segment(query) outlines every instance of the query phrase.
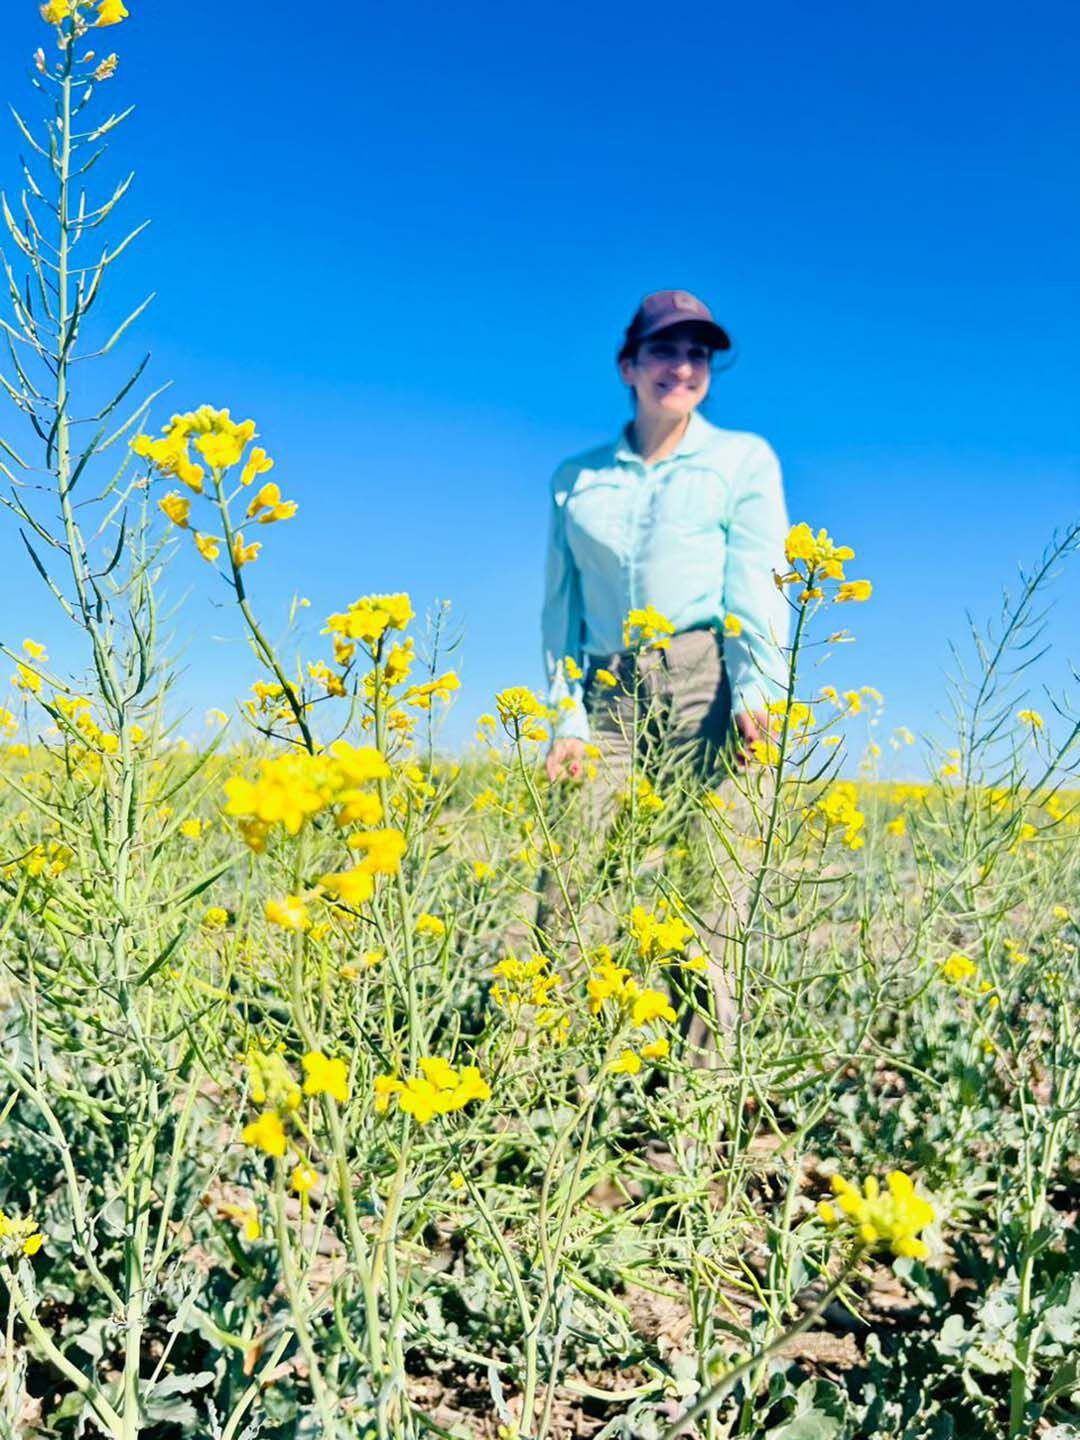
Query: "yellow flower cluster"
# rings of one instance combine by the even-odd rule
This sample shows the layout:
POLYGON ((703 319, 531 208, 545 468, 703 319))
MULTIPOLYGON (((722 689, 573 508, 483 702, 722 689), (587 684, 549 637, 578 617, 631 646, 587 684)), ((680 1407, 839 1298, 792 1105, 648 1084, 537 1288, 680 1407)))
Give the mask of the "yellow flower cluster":
POLYGON ((943 978, 953 985, 964 985, 978 974, 978 965, 962 952, 957 951, 950 954, 944 962, 939 967, 943 978))
POLYGON ((245 512, 245 519, 256 519, 258 523, 263 525, 289 519, 296 513, 298 507, 296 502, 282 500, 279 486, 273 482, 267 482, 253 495, 245 512))
POLYGON ((632 785, 623 790, 620 795, 620 802, 624 809, 629 809, 632 803, 637 813, 647 815, 659 813, 664 809, 664 800, 655 790, 650 780, 645 775, 638 775, 633 778, 632 785))
POLYGON ((769 715, 775 717, 782 722, 786 718, 789 738, 801 741, 808 740, 816 722, 814 707, 804 701, 794 700, 789 701, 787 697, 782 697, 768 703, 766 708, 769 715))
POLYGON ((629 921, 629 929, 637 943, 640 957, 644 962, 664 964, 685 950, 686 946, 694 936, 693 929, 676 913, 668 913, 666 903, 662 901, 659 906, 660 914, 648 912, 640 905, 633 906, 629 921))
POLYGON ((629 611, 623 622, 623 643, 626 648, 641 649, 641 648, 664 649, 669 645, 669 637, 675 633, 675 625, 666 617, 651 605, 643 608, 634 608, 629 611))
POLYGON ((449 703, 452 693, 460 688, 460 681, 455 671, 448 671, 443 675, 422 684, 411 686, 404 694, 404 701, 415 708, 423 710, 429 710, 435 698, 449 703))
POLYGON ((548 738, 548 732, 540 722, 551 718, 551 711, 537 694, 527 687, 518 686, 505 689, 495 696, 500 721, 511 738, 542 742, 548 738))
POLYGON ((5 1212, 0 1211, 0 1249, 8 1256, 20 1254, 31 1257, 40 1250, 44 1242, 44 1235, 37 1229, 36 1222, 30 1218, 20 1219, 8 1216, 5 1212))
POLYGON ((839 831, 844 844, 853 850, 861 849, 866 841, 863 832, 866 818, 858 807, 858 789, 852 782, 837 781, 809 807, 805 809, 803 813, 812 830, 826 837, 831 833, 839 831))
POLYGON ((87 23, 81 13, 85 9, 90 9, 95 2, 97 6, 97 17, 89 23, 96 27, 109 27, 120 23, 130 15, 122 0, 48 0, 40 6, 40 15, 46 23, 59 26, 70 17, 76 21, 76 30, 80 33, 84 31, 87 23))
POLYGON ((887 1175, 885 1193, 874 1176, 867 1176, 861 1189, 835 1174, 830 1180, 836 1201, 835 1206, 826 1200, 818 1204, 818 1215, 831 1229, 845 1224, 862 1246, 889 1248, 895 1256, 925 1259, 929 1250, 918 1234, 935 1220, 935 1210, 929 1202, 916 1194, 913 1183, 903 1172, 894 1170, 887 1175))
POLYGON ((420 1075, 401 1079, 394 1075, 382 1075, 375 1078, 375 1109, 381 1113, 386 1111, 395 1096, 400 1110, 422 1125, 428 1123, 437 1115, 445 1115, 463 1108, 473 1101, 490 1099, 492 1091, 476 1066, 466 1065, 458 1069, 442 1058, 424 1058, 419 1061, 420 1075))
POLYGON ((597 963, 587 984, 590 1010, 593 1015, 599 1015, 606 1003, 611 1001, 634 1028, 640 1028, 656 1020, 673 1022, 677 1016, 668 998, 663 992, 641 985, 633 979, 630 970, 614 963, 602 946, 597 955, 597 963))
MULTIPOLYGON (((163 476, 177 479, 196 495, 204 494, 205 465, 218 475, 240 463, 255 433, 255 421, 233 422, 228 409, 216 410, 206 404, 193 412, 173 416, 158 439, 140 433, 131 443, 132 452, 146 460, 163 476), (205 464, 199 464, 191 455, 192 446, 205 464)), ((297 511, 296 501, 282 501, 278 486, 269 482, 255 494, 246 515, 264 524, 291 518, 297 511)), ((190 529, 191 498, 172 490, 159 501, 159 508, 174 526, 190 529)), ((249 486, 256 478, 272 469, 274 462, 260 446, 251 448, 239 477, 242 486, 249 486)), ((255 561, 261 547, 259 542, 245 543, 242 530, 234 534, 230 556, 236 568, 255 561)), ((217 536, 193 530, 193 540, 200 554, 210 563, 218 559, 223 541, 217 536)))
POLYGON ((31 879, 53 879, 58 877, 70 867, 74 859, 74 851, 61 841, 53 840, 46 843, 38 843, 32 846, 20 860, 6 863, 0 871, 5 878, 12 878, 20 869, 31 879))
POLYGON ((399 593, 390 595, 372 595, 362 597, 351 604, 346 611, 333 614, 328 617, 323 633, 328 633, 343 642, 358 641, 375 648, 387 630, 404 630, 414 615, 408 594, 399 593))
POLYGON ((815 535, 807 523, 799 523, 790 529, 785 545, 785 555, 791 570, 776 579, 780 587, 797 582, 805 586, 797 598, 800 604, 823 597, 822 581, 838 581, 839 587, 834 598, 839 602, 868 600, 872 592, 871 582, 864 580, 846 581, 843 565, 854 557, 854 550, 847 546, 837 546, 822 527, 815 535))
POLYGON ((338 822, 343 825, 354 823, 377 825, 383 817, 379 798, 362 787, 390 776, 390 766, 376 747, 355 747, 344 741, 337 741, 324 753, 313 756, 299 750, 260 760, 255 780, 236 774, 225 781, 226 804, 223 813, 238 818, 244 839, 253 850, 262 851, 273 828, 279 824, 291 835, 295 835, 311 817, 330 806, 339 806, 338 822))
MULTIPOLYGON (((325 1094, 343 1105, 349 1099, 348 1068, 344 1060, 328 1057, 316 1049, 303 1055, 301 1062, 306 1078, 301 1089, 291 1071, 280 1047, 269 1053, 252 1046, 244 1056, 248 1072, 249 1090, 253 1103, 263 1108, 257 1118, 244 1127, 241 1137, 244 1143, 275 1158, 283 1158, 289 1148, 285 1122, 300 1107, 302 1096, 315 1097, 325 1094)), ((300 1164, 310 1179, 309 1190, 317 1178, 301 1155, 300 1164)), ((297 1184, 294 1170, 293 1187, 306 1194, 305 1188, 297 1184)))
POLYGON ((535 952, 528 960, 522 960, 510 955, 495 965, 493 972, 496 982, 492 987, 491 996, 497 1006, 519 1019, 524 1007, 532 1007, 534 1023, 542 1035, 551 1040, 565 1040, 570 1028, 570 1021, 560 992, 562 977, 551 971, 548 957, 535 952))

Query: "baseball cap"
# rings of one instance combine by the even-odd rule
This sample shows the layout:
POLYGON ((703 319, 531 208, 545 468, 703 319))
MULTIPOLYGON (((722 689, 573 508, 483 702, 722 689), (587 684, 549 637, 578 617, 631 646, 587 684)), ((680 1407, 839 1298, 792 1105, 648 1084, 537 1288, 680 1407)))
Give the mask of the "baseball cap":
POLYGON ((684 290, 664 290, 652 293, 644 297, 627 330, 622 353, 639 342, 675 325, 693 323, 700 327, 712 350, 732 350, 732 340, 727 331, 715 321, 710 310, 699 298, 684 290))

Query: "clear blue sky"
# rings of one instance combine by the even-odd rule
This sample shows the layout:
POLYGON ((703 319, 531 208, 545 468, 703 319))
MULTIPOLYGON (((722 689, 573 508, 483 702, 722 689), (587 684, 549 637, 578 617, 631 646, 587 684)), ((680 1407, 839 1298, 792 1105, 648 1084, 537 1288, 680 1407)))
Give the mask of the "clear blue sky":
MULTIPOLYGON (((262 612, 282 617, 293 588, 311 598, 313 621, 365 591, 409 589, 418 608, 445 596, 465 629, 461 694, 445 738, 463 740, 497 686, 541 681, 538 627, 549 473, 563 457, 613 434, 628 414, 612 351, 642 293, 675 285, 700 293, 739 340, 739 364, 714 382, 713 420, 766 435, 783 461, 791 513, 857 548, 856 572, 875 581, 872 603, 842 612, 860 636, 820 678, 884 690, 890 723, 932 728, 950 636, 995 607, 1002 585, 1080 510, 1080 299, 1076 11, 1071 6, 798 4, 653 6, 639 3, 338 6, 128 0, 132 20, 98 36, 123 57, 107 100, 139 107, 108 163, 138 171, 125 215, 154 222, 126 260, 113 304, 159 292, 141 327, 155 381, 175 381, 160 415, 207 401, 256 418, 285 493, 301 502, 298 520, 270 532, 252 583, 262 612)), ((195 587, 180 630, 191 637, 184 690, 196 711, 228 699, 255 678, 232 616, 210 605, 210 571, 189 556, 172 588, 195 587)), ((5 0, 0 93, 32 112, 28 57, 47 35, 31 0, 5 0)), ((7 524, 0 524, 0 606, 60 647, 60 632, 7 524)), ((1077 654, 1078 578, 1065 575, 1052 628, 1057 657, 1044 678, 1063 683, 1077 654)), ((15 128, 0 149, 0 181, 18 190, 15 128)))

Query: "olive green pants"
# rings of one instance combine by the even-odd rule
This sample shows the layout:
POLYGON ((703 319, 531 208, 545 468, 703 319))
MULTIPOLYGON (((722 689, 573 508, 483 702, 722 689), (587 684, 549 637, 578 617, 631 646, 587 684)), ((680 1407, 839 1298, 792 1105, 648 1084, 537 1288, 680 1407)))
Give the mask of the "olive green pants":
MULTIPOLYGON (((716 789, 729 771, 732 732, 730 693, 724 669, 721 637, 710 628, 677 633, 666 648, 637 655, 627 650, 590 658, 584 692, 593 743, 598 749, 595 777, 585 779, 564 805, 564 787, 554 803, 563 807, 552 825, 564 849, 557 862, 540 873, 536 924, 541 940, 576 951, 586 932, 592 940, 610 939, 620 918, 611 911, 618 884, 611 864, 628 865, 638 873, 661 865, 674 840, 691 846, 705 843, 699 796, 704 789, 716 789), (610 844, 613 826, 626 823, 632 775, 635 779, 635 806, 646 822, 648 840, 645 854, 627 856, 625 843, 610 844), (566 876, 589 876, 590 902, 578 913, 579 894, 566 876), (597 677, 597 671, 606 671, 616 682, 597 677), (650 796, 660 796, 662 808, 650 796)), ((735 1018, 727 953, 735 919, 729 887, 721 902, 713 889, 702 901, 696 927, 705 952, 717 1026, 730 1030, 735 1018)), ((702 1043, 701 1025, 692 1024, 688 1034, 702 1043)))

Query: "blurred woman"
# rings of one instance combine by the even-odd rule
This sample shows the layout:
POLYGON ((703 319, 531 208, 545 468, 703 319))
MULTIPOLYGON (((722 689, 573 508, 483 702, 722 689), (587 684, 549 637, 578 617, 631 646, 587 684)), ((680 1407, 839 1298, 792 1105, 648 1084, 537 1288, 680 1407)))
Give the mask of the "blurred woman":
MULTIPOLYGON (((717 427, 699 412, 710 390, 714 356, 731 351, 732 341, 702 301, 682 290, 649 294, 632 317, 617 355, 619 373, 632 395, 633 419, 610 441, 562 463, 553 474, 542 623, 543 650, 551 704, 558 713, 546 766, 551 782, 582 779, 589 790, 587 829, 600 835, 629 779, 634 754, 684 763, 704 783, 714 777, 729 745, 736 764, 750 763, 756 742, 767 737, 767 706, 783 689, 788 608, 773 573, 783 570, 787 519, 778 457, 758 435, 717 427), (627 646, 623 625, 630 612, 652 607, 675 629, 662 648, 627 646), (594 778, 586 779, 588 742, 599 749, 594 778)), ((543 878, 540 924, 558 905, 550 874, 543 878)))

